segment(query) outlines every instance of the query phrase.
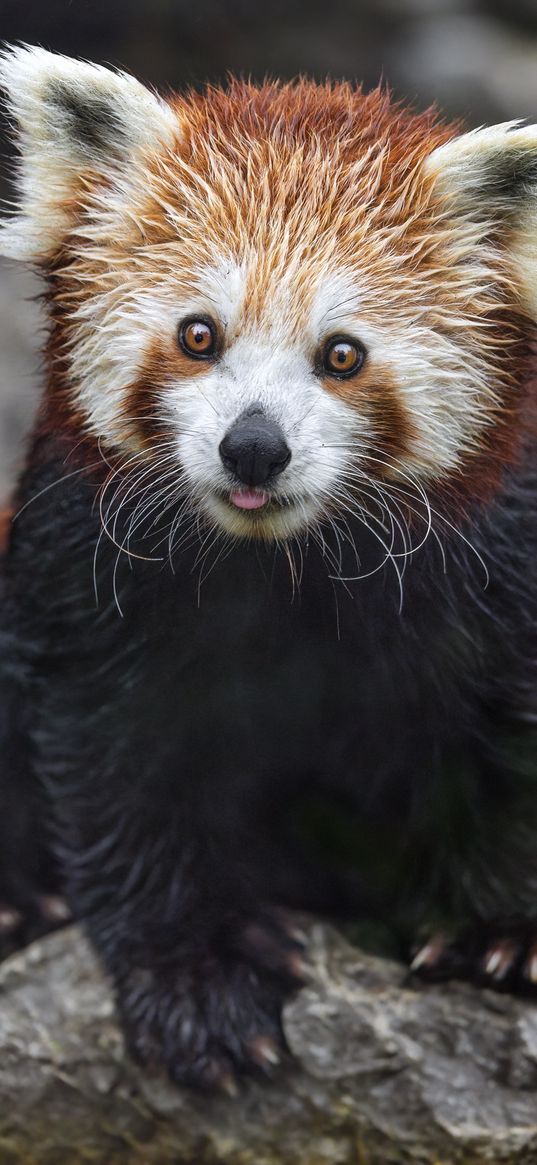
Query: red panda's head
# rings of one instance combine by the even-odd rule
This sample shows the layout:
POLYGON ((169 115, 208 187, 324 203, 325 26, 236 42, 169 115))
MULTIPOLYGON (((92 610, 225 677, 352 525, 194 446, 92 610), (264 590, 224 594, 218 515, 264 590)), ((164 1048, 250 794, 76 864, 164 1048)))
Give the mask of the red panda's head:
POLYGON ((428 490, 486 496, 513 450, 526 371, 526 346, 537 311, 537 128, 503 125, 462 135, 428 113, 418 116, 398 106, 382 88, 367 95, 346 85, 240 83, 164 100, 125 75, 30 48, 5 53, 0 68, 21 150, 19 213, 0 232, 0 250, 39 265, 50 283, 53 367, 49 393, 60 403, 55 415, 98 440, 100 447, 127 465, 160 465, 163 483, 218 526, 239 536, 282 538, 304 529, 332 511, 396 490, 399 502, 428 490))

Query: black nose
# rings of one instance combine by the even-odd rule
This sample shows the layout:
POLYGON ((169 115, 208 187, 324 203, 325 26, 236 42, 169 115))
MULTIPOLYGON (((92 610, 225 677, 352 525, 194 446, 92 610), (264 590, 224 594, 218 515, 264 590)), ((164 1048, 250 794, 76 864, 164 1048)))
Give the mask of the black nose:
POLYGON ((261 406, 254 405, 243 412, 233 424, 220 443, 219 450, 223 464, 243 483, 250 486, 262 486, 283 471, 291 459, 291 454, 279 425, 265 414, 261 406))

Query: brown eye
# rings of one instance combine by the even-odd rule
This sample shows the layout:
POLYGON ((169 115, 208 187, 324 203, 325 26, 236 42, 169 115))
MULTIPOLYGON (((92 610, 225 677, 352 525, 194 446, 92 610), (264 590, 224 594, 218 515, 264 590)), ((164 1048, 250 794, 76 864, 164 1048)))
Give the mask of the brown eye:
POLYGON ((363 365, 366 354, 365 349, 358 343, 344 337, 334 337, 327 345, 324 351, 323 358, 324 369, 332 375, 343 376, 349 376, 357 372, 363 365))
POLYGON ((193 318, 185 320, 179 328, 179 342, 185 353, 189 356, 206 359, 214 356, 216 348, 216 334, 214 326, 210 320, 193 318))

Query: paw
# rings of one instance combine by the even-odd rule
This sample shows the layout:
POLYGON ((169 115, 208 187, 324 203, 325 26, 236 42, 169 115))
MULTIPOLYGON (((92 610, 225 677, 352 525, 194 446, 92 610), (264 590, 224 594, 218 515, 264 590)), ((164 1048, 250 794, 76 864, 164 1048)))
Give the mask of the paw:
POLYGON ((244 922, 227 936, 219 935, 217 947, 194 954, 185 948, 182 958, 178 956, 172 965, 131 969, 119 980, 118 1003, 128 1049, 136 1060, 153 1069, 164 1068, 173 1081, 182 1085, 237 1095, 239 1078, 245 1074, 272 1075, 286 1053, 281 1023, 281 1011, 286 997, 302 983, 302 946, 290 923, 281 916, 268 912, 265 916, 244 922))
POLYGON ((410 967, 411 974, 430 981, 437 981, 453 978, 465 979, 489 988, 527 995, 537 994, 537 922, 479 925, 469 928, 453 941, 439 932, 432 936, 416 951, 410 967))

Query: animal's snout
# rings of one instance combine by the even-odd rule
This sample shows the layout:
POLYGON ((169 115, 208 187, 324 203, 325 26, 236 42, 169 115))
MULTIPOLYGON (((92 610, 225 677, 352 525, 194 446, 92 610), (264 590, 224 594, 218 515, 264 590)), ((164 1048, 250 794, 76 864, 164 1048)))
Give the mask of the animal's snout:
POLYGON ((266 414, 261 405, 253 405, 239 415, 226 434, 220 444, 219 451, 224 466, 230 471, 245 485, 259 487, 267 484, 285 469, 291 458, 291 453, 280 426, 266 414))

